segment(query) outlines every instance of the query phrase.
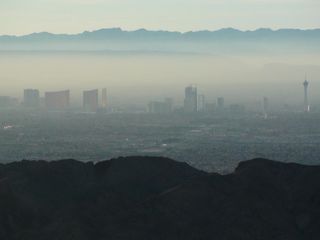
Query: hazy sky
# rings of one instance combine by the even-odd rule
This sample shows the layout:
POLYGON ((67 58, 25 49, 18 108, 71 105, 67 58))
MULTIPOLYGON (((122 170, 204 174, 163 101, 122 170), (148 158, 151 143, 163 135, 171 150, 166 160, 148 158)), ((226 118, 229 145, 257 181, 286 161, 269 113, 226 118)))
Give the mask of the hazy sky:
POLYGON ((0 34, 14 34, 18 35, 43 31, 58 33, 74 33, 102 28, 119 27, 129 30, 140 28, 173 30, 184 31, 206 29, 212 30, 227 27, 232 27, 245 30, 266 27, 277 29, 282 28, 320 28, 320 0, 156 0, 41 0, 0 0, 0 34))

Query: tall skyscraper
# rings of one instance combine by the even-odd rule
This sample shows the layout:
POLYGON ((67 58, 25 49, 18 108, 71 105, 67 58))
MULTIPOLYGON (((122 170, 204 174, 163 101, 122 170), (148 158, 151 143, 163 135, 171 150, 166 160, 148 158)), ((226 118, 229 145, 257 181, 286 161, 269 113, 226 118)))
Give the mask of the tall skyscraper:
POLYGON ((191 85, 185 88, 185 94, 184 107, 184 111, 188 113, 197 112, 198 108, 198 100, 197 89, 196 87, 191 85))
POLYGON ((40 94, 39 90, 35 89, 25 89, 24 92, 24 100, 23 104, 25 107, 32 108, 36 108, 40 106, 40 94))
POLYGON ((92 112, 96 112, 99 106, 99 90, 97 89, 93 90, 85 91, 83 93, 83 108, 88 111, 92 112))
POLYGON ((67 109, 70 105, 70 91, 68 90, 64 90, 66 91, 50 92, 46 92, 45 95, 45 105, 48 110, 63 110, 67 109))
POLYGON ((309 82, 307 80, 306 78, 303 84, 304 88, 304 111, 306 112, 310 112, 310 108, 308 96, 308 90, 309 82))
POLYGON ((104 88, 102 90, 102 100, 101 107, 103 108, 107 108, 107 90, 108 89, 104 88))

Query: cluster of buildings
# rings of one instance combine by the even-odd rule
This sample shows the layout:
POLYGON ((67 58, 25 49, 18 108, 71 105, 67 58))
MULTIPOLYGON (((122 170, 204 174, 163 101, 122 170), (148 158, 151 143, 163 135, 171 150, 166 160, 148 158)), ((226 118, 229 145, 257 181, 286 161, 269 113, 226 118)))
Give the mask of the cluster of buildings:
MULTIPOLYGON (((217 111, 220 112, 224 111, 226 109, 225 105, 225 101, 224 97, 218 97, 216 103, 207 103, 203 94, 198 94, 197 87, 193 85, 191 85, 185 88, 185 94, 184 105, 183 109, 185 113, 207 112, 217 111)), ((232 104, 228 107, 234 112, 243 112, 244 110, 244 106, 239 104, 232 104)))
MULTIPOLYGON (((38 89, 25 89, 24 92, 22 105, 26 108, 43 108, 50 110, 62 111, 70 108, 70 90, 50 92, 45 92, 42 98, 38 89)), ((197 86, 193 85, 185 87, 183 107, 179 109, 185 113, 211 112, 215 111, 218 112, 226 111, 225 100, 223 97, 218 97, 215 103, 207 103, 204 94, 198 94, 197 86)), ((107 90, 105 87, 101 92, 101 97, 100 99, 99 89, 83 91, 83 101, 82 105, 84 110, 88 112, 96 112, 100 109, 107 109, 107 90)), ((167 98, 162 101, 151 101, 148 105, 148 113, 170 113, 174 111, 174 102, 172 98, 167 98)), ((0 108, 7 107, 16 106, 20 105, 18 99, 5 96, 0 96, 0 108)), ((308 91, 309 83, 306 79, 303 83, 304 89, 304 104, 303 109, 305 112, 309 112, 310 108, 308 96, 308 91)), ((265 117, 267 117, 269 112, 269 99, 264 96, 262 103, 262 112, 265 117)), ((232 104, 227 107, 230 111, 239 113, 244 112, 245 108, 243 105, 237 104, 232 104)))
POLYGON ((183 109, 185 113, 205 112, 209 112, 215 110, 223 110, 225 106, 224 105, 224 98, 222 97, 218 97, 217 100, 217 104, 211 103, 206 103, 205 96, 202 94, 198 94, 197 87, 193 85, 189 86, 185 88, 185 93, 184 104, 183 109))
MULTIPOLYGON (((44 97, 40 97, 40 91, 37 89, 25 89, 23 97, 23 106, 27 108, 37 108, 44 107, 49 110, 65 110, 70 108, 70 90, 59 91, 53 92, 45 92, 44 97)), ((102 88, 102 94, 101 101, 99 101, 99 90, 97 89, 85 91, 83 93, 83 107, 86 111, 95 112, 100 108, 106 108, 107 104, 107 90, 102 88)))
POLYGON ((24 92, 22 105, 27 108, 36 108, 45 107, 50 110, 62 110, 67 109, 70 105, 70 91, 68 90, 52 92, 45 92, 44 97, 40 97, 40 91, 37 89, 25 89, 24 92))
MULTIPOLYGON (((222 112, 228 109, 232 112, 241 113, 245 111, 245 107, 240 104, 232 104, 227 107, 225 105, 225 101, 224 97, 218 97, 215 103, 206 102, 205 94, 198 94, 197 86, 193 85, 185 87, 183 107, 180 110, 185 113, 190 114, 194 113, 213 112, 222 112)), ((173 112, 173 101, 171 98, 167 98, 163 101, 151 101, 148 106, 148 111, 151 113, 168 113, 173 112)), ((263 110, 266 115, 268 111, 268 98, 264 98, 263 110)))
MULTIPOLYGON (((237 113, 241 113, 245 111, 245 107, 240 104, 232 104, 227 107, 225 105, 225 99, 222 97, 218 97, 215 103, 207 103, 203 94, 199 94, 196 85, 190 85, 185 88, 183 111, 185 113, 211 112, 215 111, 216 112, 222 112, 228 109, 230 112, 237 113)), ((170 98, 166 98, 163 102, 157 101, 153 101, 149 103, 148 108, 149 113, 169 113, 173 111, 173 100, 170 98)), ((306 79, 303 84, 304 88, 304 103, 303 110, 306 112, 310 112, 310 108, 308 96, 308 91, 309 83, 306 79)), ((267 97, 264 97, 262 101, 261 110, 264 117, 267 118, 270 111, 269 100, 267 97)))

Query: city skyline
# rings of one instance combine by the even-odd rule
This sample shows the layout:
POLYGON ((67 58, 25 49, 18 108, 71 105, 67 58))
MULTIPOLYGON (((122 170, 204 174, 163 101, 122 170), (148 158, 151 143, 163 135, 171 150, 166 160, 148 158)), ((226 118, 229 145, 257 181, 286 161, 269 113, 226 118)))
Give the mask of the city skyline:
MULTIPOLYGON (((197 85, 189 85, 185 87, 183 105, 177 104, 174 105, 175 100, 172 96, 168 96, 162 101, 150 100, 146 105, 145 111, 151 113, 171 113, 175 110, 182 111, 185 113, 200 113, 217 111, 221 113, 228 109, 234 112, 242 113, 245 112, 246 105, 238 102, 230 102, 226 105, 224 96, 217 96, 215 101, 206 101, 206 95, 201 92, 199 94, 197 85)), ((72 93, 70 89, 59 91, 45 91, 43 97, 38 89, 33 89, 29 88, 23 90, 23 97, 20 103, 22 107, 38 109, 45 107, 44 108, 48 110, 69 110, 75 107, 70 101, 72 93)), ((107 88, 101 88, 101 97, 99 93, 100 89, 96 88, 97 89, 85 90, 82 91, 82 109, 89 112, 98 112, 102 110, 103 112, 115 106, 109 105, 109 100, 107 96, 107 88)), ((305 80, 303 83, 303 106, 300 110, 307 113, 311 111, 308 92, 309 90, 309 82, 305 76, 305 80)), ((0 96, 0 108, 19 106, 19 99, 9 96, 0 96)), ((260 110, 266 119, 270 110, 269 98, 264 95, 261 99, 261 103, 260 110)), ((284 109, 293 104, 282 105, 284 109)))

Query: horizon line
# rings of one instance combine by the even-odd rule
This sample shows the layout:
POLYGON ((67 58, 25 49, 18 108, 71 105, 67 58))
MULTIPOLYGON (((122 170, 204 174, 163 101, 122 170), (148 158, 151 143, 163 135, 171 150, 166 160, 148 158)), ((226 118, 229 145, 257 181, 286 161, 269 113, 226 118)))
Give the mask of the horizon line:
POLYGON ((124 32, 135 32, 139 31, 156 32, 160 32, 175 33, 184 34, 202 32, 217 32, 223 30, 233 30, 245 33, 248 32, 253 32, 261 30, 268 30, 274 32, 285 30, 290 30, 311 31, 320 30, 320 26, 317 28, 275 28, 263 27, 251 29, 245 29, 247 30, 231 27, 226 27, 209 30, 210 29, 203 29, 184 31, 157 29, 138 28, 130 30, 120 27, 113 27, 99 28, 91 30, 85 30, 80 32, 68 33, 64 32, 57 33, 59 32, 40 31, 32 32, 24 34, 0 34, 0 37, 22 37, 29 36, 35 34, 41 34, 62 35, 68 35, 73 36, 82 34, 87 33, 91 33, 104 30, 118 30, 124 32))

